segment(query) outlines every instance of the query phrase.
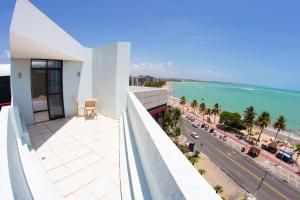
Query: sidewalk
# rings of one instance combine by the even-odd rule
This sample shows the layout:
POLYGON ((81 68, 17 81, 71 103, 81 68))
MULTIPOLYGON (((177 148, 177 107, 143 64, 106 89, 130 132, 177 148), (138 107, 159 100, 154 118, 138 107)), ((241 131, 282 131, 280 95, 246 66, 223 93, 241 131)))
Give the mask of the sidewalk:
MULTIPOLYGON (((205 121, 197 119, 195 121, 199 123, 204 123, 208 124, 209 128, 213 128, 219 132, 221 134, 227 136, 227 138, 229 138, 240 145, 241 145, 246 148, 246 150, 245 152, 249 151, 247 150, 252 146, 247 143, 243 141, 239 140, 232 134, 219 129, 213 126, 205 121)), ((273 163, 274 164, 278 164, 280 160, 276 159, 273 154, 270 153, 265 151, 266 150, 261 150, 261 152, 259 156, 261 156, 267 159, 273 163)), ((289 165, 283 162, 279 165, 288 171, 296 175, 300 176, 300 173, 291 168, 289 165)), ((189 114, 184 114, 183 117, 188 116, 192 116, 189 114)))

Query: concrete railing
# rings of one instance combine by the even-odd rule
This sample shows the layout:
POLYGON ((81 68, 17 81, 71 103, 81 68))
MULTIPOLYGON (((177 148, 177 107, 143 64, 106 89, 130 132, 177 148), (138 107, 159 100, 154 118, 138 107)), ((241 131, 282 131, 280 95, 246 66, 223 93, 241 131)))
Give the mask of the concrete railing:
POLYGON ((0 113, 0 128, 1 132, 0 137, 0 151, 1 155, 0 166, 0 184, 1 186, 0 199, 29 199, 42 199, 48 200, 57 199, 59 200, 63 198, 56 190, 53 185, 48 179, 31 145, 28 133, 26 127, 20 118, 17 106, 11 107, 3 107, 0 113))
POLYGON ((214 190, 190 163, 150 115, 133 93, 129 92, 128 97, 127 114, 130 137, 139 180, 144 199, 162 199, 166 200, 187 199, 221 199, 215 192, 214 190))

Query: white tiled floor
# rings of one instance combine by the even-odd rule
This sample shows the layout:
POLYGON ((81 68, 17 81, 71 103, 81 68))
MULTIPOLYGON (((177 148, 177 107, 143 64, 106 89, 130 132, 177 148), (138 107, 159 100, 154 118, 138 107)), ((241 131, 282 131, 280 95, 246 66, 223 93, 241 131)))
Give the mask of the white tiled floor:
POLYGON ((60 193, 68 200, 89 200, 104 199, 121 200, 119 169, 119 122, 110 118, 99 115, 96 119, 86 120, 80 117, 67 118, 50 121, 28 126, 28 131, 30 135, 31 141, 42 164, 47 173, 49 178, 55 185, 60 193))

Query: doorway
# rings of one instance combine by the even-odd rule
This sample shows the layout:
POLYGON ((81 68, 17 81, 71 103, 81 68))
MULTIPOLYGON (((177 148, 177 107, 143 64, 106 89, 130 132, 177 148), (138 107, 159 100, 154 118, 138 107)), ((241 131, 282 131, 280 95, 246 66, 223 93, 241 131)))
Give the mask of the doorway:
POLYGON ((62 78, 63 68, 62 61, 58 60, 53 60, 31 59, 31 82, 32 100, 32 104, 35 123, 51 120, 64 117, 63 94, 63 87, 62 78))

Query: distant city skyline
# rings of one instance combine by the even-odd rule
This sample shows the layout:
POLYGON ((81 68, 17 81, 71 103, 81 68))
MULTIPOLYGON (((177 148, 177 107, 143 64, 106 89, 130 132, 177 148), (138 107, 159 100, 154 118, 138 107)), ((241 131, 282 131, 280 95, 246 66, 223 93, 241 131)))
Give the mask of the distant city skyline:
MULTIPOLYGON (((240 83, 295 90, 300 91, 300 83, 299 79, 300 69, 300 42, 299 38, 300 32, 300 1, 292 0, 288 3, 281 1, 241 1, 237 0, 221 1, 199 1, 179 2, 169 0, 165 1, 132 1, 128 2, 118 1, 96 1, 92 3, 74 2, 73 3, 55 0, 49 1, 31 0, 34 4, 85 46, 90 47, 99 46, 117 40, 130 41, 132 45, 132 62, 131 73, 135 75, 144 74, 165 78, 178 78, 240 83)), ((9 63, 9 53, 8 49, 9 43, 8 33, 11 16, 15 1, 2 1, 0 8, 0 63, 9 63)))

